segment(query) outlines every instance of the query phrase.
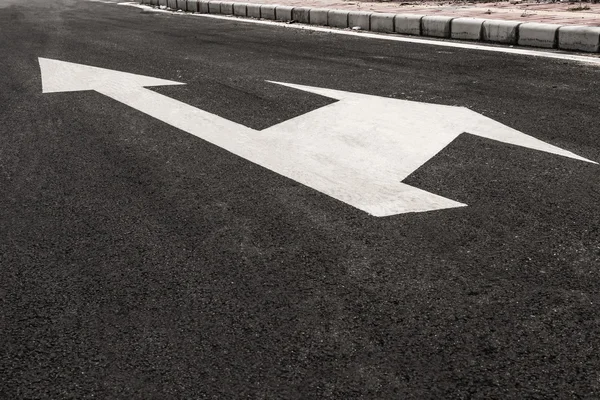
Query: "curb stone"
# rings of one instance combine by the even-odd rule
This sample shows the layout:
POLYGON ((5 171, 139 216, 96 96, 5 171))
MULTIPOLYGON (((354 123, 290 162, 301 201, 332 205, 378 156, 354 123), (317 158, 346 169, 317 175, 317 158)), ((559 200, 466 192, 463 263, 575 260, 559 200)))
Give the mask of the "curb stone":
POLYGON ((451 23, 454 18, 450 17, 440 16, 426 16, 421 19, 421 27, 422 35, 425 36, 443 38, 450 38, 451 34, 451 23))
POLYGON ((568 50, 578 50, 588 52, 600 52, 600 27, 572 26, 563 26, 558 29, 558 48, 568 50))
POLYGON ((451 39, 468 40, 481 40, 482 34, 483 24, 486 20, 475 18, 457 18, 452 20, 451 25, 451 39))
POLYGON ((221 5, 219 1, 209 1, 208 5, 209 13, 212 14, 220 14, 221 12, 221 5))
POLYGON ((208 0, 200 0, 199 3, 199 12, 202 13, 209 13, 209 4, 208 0))
POLYGON ((275 9, 276 9, 275 5, 261 5, 260 10, 261 18, 272 20, 275 20, 275 9))
POLYGON ((349 12, 341 10, 330 10, 328 13, 328 25, 332 27, 343 28, 348 28, 348 16, 349 12))
POLYGON ((353 28, 358 27, 362 30, 370 30, 370 18, 372 13, 368 12, 358 11, 349 11, 348 14, 348 27, 353 28))
POLYGON ((294 7, 292 11, 292 19, 297 22, 299 23, 310 24, 310 8, 308 7, 294 7))
POLYGON ((488 20, 483 22, 482 40, 486 42, 500 43, 505 44, 516 45, 519 39, 519 28, 522 23, 514 21, 488 20))
POLYGON ((312 24, 317 25, 322 25, 326 26, 329 25, 328 16, 329 10, 327 9, 312 8, 309 12, 309 17, 312 24))
POLYGON ((247 4, 247 17, 257 18, 261 18, 261 6, 258 4, 249 4, 251 3, 247 4))
POLYGON ((295 7, 287 6, 279 6, 279 5, 275 7, 275 19, 281 21, 291 21, 293 20, 292 16, 292 12, 294 8, 295 7))
POLYGON ((198 12, 199 10, 199 4, 198 0, 186 0, 186 11, 191 12, 198 12))
POLYGON ((342 29, 358 27, 362 30, 369 31, 441 38, 447 38, 524 46, 596 53, 600 53, 600 27, 581 26, 499 20, 408 14, 398 14, 305 7, 298 7, 268 4, 223 2, 211 0, 138 0, 143 4, 158 5, 166 5, 170 8, 178 8, 193 12, 230 15, 285 21, 293 21, 314 25, 324 25, 342 29))
POLYGON ((233 15, 237 16, 241 16, 246 17, 247 15, 247 4, 245 3, 234 3, 233 6, 233 15))
POLYGON ((224 15, 232 15, 234 14, 233 9, 233 3, 229 2, 221 2, 220 13, 224 15))
POLYGON ((395 14, 387 13, 372 13, 371 16, 371 31, 390 33, 394 33, 394 24, 395 14))
POLYGON ((418 36, 422 34, 421 26, 422 24, 422 20, 425 16, 424 15, 402 14, 397 14, 395 18, 395 32, 397 33, 418 36))
POLYGON ((556 48, 558 40, 558 25, 542 23, 525 23, 519 26, 519 36, 518 45, 522 46, 526 46, 548 48, 556 48))

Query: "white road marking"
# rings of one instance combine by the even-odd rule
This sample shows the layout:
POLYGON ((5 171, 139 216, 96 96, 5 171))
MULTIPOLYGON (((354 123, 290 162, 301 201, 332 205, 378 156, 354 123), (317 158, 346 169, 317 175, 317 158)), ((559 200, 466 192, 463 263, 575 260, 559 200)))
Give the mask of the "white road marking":
POLYGON ((153 7, 133 2, 118 3, 121 5, 130 6, 144 9, 160 13, 167 13, 179 15, 185 15, 206 18, 224 19, 244 23, 248 23, 277 26, 280 27, 344 35, 366 38, 427 45, 492 52, 538 57, 600 65, 600 57, 575 55, 539 50, 533 50, 518 48, 448 41, 426 38, 420 38, 390 34, 384 34, 363 32, 300 24, 288 24, 284 22, 280 22, 267 20, 261 20, 231 16, 208 14, 173 12, 173 11, 157 9, 153 7))
POLYGON ((413 187, 400 182, 465 132, 491 139, 588 162, 593 162, 570 152, 536 139, 463 107, 444 106, 278 82, 273 83, 339 100, 334 103, 260 131, 255 130, 144 88, 143 86, 178 85, 182 83, 44 58, 39 58, 44 93, 84 90, 94 90, 259 165, 303 184, 375 216, 386 216, 403 213, 429 211, 466 205, 413 187))

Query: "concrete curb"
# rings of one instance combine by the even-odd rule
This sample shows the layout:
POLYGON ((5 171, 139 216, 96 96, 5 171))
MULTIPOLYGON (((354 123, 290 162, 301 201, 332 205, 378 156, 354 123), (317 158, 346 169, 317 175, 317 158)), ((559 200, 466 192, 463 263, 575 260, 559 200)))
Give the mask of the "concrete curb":
POLYGON ((247 17, 254 18, 260 18, 261 16, 261 6, 258 4, 252 4, 248 3, 246 8, 247 12, 247 17))
POLYGON ((329 24, 328 19, 328 17, 329 9, 313 8, 309 10, 309 16, 311 24, 327 26, 329 24))
POLYGON ((421 19, 421 35, 424 36, 442 38, 451 38, 451 23, 454 18, 450 17, 440 16, 426 16, 421 19))
POLYGON ((293 20, 292 16, 292 12, 294 8, 295 7, 287 6, 276 6, 275 9, 275 16, 276 20, 283 21, 291 21, 293 20))
POLYGON ((558 28, 558 48, 568 50, 578 50, 588 52, 600 52, 600 27, 568 26, 562 26, 558 28))
POLYGON ((297 22, 306 24, 310 24, 310 8, 306 7, 295 7, 292 11, 292 19, 297 22))
POLYGON ((548 48, 558 48, 558 30, 560 26, 554 24, 540 23, 526 23, 528 24, 521 25, 519 29, 519 36, 518 45, 522 46, 526 46, 548 48))
POLYGON ((482 19, 472 18, 457 18, 452 20, 451 25, 451 38, 461 40, 481 40, 482 36, 483 23, 486 21, 482 19))
POLYGON ((522 23, 513 21, 489 20, 483 21, 482 41, 487 42, 516 45, 520 37, 519 33, 522 23))
POLYGON ((292 21, 306 24, 327 26, 344 29, 350 28, 369 31, 441 38, 447 38, 543 48, 600 53, 600 27, 596 27, 539 23, 524 23, 516 21, 494 20, 406 14, 377 13, 306 7, 298 7, 268 4, 241 3, 201 0, 140 0, 143 5, 160 6, 194 12, 227 15, 285 21, 292 21))
POLYGON ((354 29, 358 28, 361 30, 366 30, 366 31, 370 30, 370 19, 372 13, 360 11, 350 11, 348 14, 348 27, 354 29))
POLYGON ((328 10, 328 26, 340 28, 348 28, 348 11, 340 10, 328 10))

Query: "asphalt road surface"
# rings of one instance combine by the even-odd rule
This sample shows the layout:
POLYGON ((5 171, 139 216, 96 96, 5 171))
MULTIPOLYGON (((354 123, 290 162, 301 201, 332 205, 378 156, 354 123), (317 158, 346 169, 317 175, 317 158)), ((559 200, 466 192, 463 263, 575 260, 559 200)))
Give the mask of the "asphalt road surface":
POLYGON ((208 18, 151 13, 132 7, 72 0, 1 1, 0 14, 0 399, 175 399, 453 399, 600 398, 600 166, 464 133, 402 182, 469 206, 377 218, 96 92, 43 93, 38 56, 187 83, 183 86, 160 86, 151 90, 259 131, 330 104, 336 100, 266 82, 280 81, 406 100, 466 107, 501 123, 593 161, 600 161, 600 66, 569 61, 352 37, 208 18))

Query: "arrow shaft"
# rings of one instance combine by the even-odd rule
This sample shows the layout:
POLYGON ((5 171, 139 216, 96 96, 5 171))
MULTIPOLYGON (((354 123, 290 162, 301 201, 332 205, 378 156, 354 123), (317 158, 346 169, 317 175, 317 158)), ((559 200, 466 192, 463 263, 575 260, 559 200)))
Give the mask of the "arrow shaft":
POLYGON ((128 89, 95 89, 99 92, 109 97, 168 124, 232 152, 237 153, 246 149, 253 144, 252 135, 255 131, 244 126, 163 95, 145 88, 140 87, 128 89), (226 133, 235 132, 235 137, 226 133))

